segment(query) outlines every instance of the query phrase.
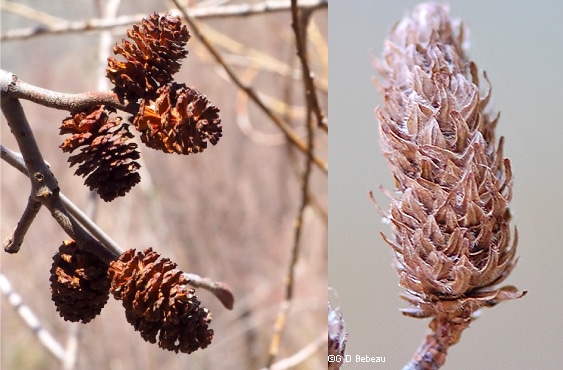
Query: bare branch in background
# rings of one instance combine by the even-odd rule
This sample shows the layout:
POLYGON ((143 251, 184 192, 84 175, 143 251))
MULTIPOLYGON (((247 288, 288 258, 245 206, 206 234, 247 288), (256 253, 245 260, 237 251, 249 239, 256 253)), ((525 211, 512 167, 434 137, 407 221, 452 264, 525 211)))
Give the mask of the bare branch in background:
POLYGON ((315 86, 307 58, 307 45, 306 32, 312 13, 310 9, 304 9, 297 6, 297 0, 291 0, 292 27, 295 34, 297 54, 301 63, 303 71, 303 79, 305 87, 305 93, 307 104, 315 115, 317 120, 317 125, 328 131, 328 125, 319 105, 315 86))
POLYGON ((327 343, 327 334, 326 332, 321 335, 317 337, 314 341, 309 344, 296 353, 290 356, 273 363, 270 367, 261 369, 262 370, 268 369, 269 370, 280 370, 291 369, 303 362, 327 343))
MULTIPOLYGON (((262 100, 251 87, 244 84, 240 78, 229 65, 228 66, 219 52, 210 42, 204 34, 194 18, 189 11, 178 2, 178 0, 173 0, 192 29, 197 38, 201 41, 216 60, 224 69, 234 83, 249 96, 266 115, 281 129, 291 143, 298 149, 304 153, 308 153, 309 149, 305 143, 300 139, 291 126, 271 110, 262 100)), ((325 174, 328 173, 328 164, 321 158, 313 155, 313 160, 317 167, 322 170, 325 174)))
MULTIPOLYGON (((0 35, 0 41, 19 40, 30 38, 42 35, 55 34, 65 34, 81 32, 87 32, 103 30, 110 30, 117 27, 129 26, 129 25, 140 22, 147 14, 141 14, 117 17, 113 19, 92 19, 87 21, 59 22, 55 21, 58 19, 47 14, 41 17, 25 12, 16 10, 17 3, 6 1, 0 2, 0 10, 9 11, 16 14, 28 17, 46 25, 47 27, 41 26, 7 31, 0 35)), ((215 7, 192 8, 190 14, 196 18, 207 19, 231 17, 239 17, 259 15, 267 13, 282 12, 289 10, 291 4, 287 1, 265 1, 261 3, 251 4, 238 4, 215 7)), ((328 0, 301 0, 299 6, 313 10, 328 7, 328 0)), ((159 13, 164 13, 169 10, 164 10, 159 13)))
POLYGON ((4 0, 0 2, 0 10, 4 12, 11 13, 22 17, 39 23, 49 27, 56 27, 61 24, 66 23, 66 20, 61 18, 52 16, 52 15, 29 6, 11 1, 6 1, 4 0))
MULTIPOLYGON (((307 131, 307 149, 305 160, 304 170, 301 179, 301 200, 295 221, 294 228, 294 236, 290 259, 287 274, 285 278, 285 296, 280 308, 275 324, 270 346, 266 367, 271 368, 278 353, 281 341, 282 332, 284 328, 290 308, 294 293, 295 285, 295 270, 299 257, 305 210, 308 206, 309 202, 309 190, 312 168, 314 157, 313 153, 314 147, 314 132, 312 116, 318 106, 317 98, 312 98, 311 94, 315 92, 310 90, 311 86, 306 81, 304 87, 307 105, 306 123, 307 131)), ((303 80, 307 81, 307 75, 310 77, 306 52, 306 43, 304 34, 302 34, 302 27, 306 29, 307 19, 301 20, 297 10, 296 0, 292 0, 292 19, 294 24, 293 29, 295 34, 297 53, 302 56, 300 59, 303 66, 303 80)))
POLYGON ((10 304, 24 321, 36 334, 41 343, 48 349, 50 354, 51 354, 59 360, 62 361, 66 355, 64 347, 43 327, 37 317, 30 308, 30 307, 23 303, 21 296, 14 291, 9 281, 4 274, 0 273, 0 289, 10 304))

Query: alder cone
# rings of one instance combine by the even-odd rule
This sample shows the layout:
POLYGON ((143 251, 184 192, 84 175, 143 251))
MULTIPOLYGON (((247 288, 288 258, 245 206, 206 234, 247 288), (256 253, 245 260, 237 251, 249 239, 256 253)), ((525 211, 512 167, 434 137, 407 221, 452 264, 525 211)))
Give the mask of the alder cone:
POLYGON ((85 183, 91 190, 96 191, 104 201, 112 201, 117 197, 125 195, 134 185, 140 182, 140 176, 138 172, 140 165, 136 160, 140 158, 136 143, 130 141, 134 136, 129 132, 128 123, 122 123, 119 117, 108 117, 111 111, 103 106, 95 106, 78 113, 64 120, 60 129, 60 134, 73 134, 60 146, 64 152, 72 152, 80 147, 80 152, 69 157, 70 166, 79 165, 74 174, 86 177, 85 183))
POLYGON ((516 264, 517 232, 511 237, 509 204, 512 194, 512 173, 509 159, 503 157, 503 137, 496 148, 494 131, 499 115, 492 115, 488 107, 491 89, 481 89, 477 68, 464 54, 464 30, 459 22, 450 20, 447 7, 435 4, 423 4, 417 8, 411 18, 406 18, 395 26, 386 41, 382 61, 376 61, 376 68, 383 78, 380 88, 385 103, 375 111, 380 124, 380 145, 395 178, 398 196, 392 196, 390 211, 386 214, 392 226, 393 236, 384 238, 395 251, 395 266, 400 276, 400 285, 407 289, 405 297, 414 307, 403 310, 405 314, 417 317, 434 317, 451 322, 468 322, 475 311, 483 306, 491 306, 503 300, 521 297, 514 286, 497 287, 509 274, 516 264))
POLYGON ((208 328, 211 318, 211 314, 207 308, 201 307, 193 289, 186 286, 188 282, 181 271, 177 270, 175 263, 166 258, 160 258, 160 255, 149 248, 141 252, 131 249, 123 253, 118 260, 110 263, 109 276, 111 280, 111 292, 116 299, 121 300, 125 309, 127 321, 139 332, 144 340, 154 344, 158 341, 159 347, 172 351, 190 353, 196 350, 205 348, 210 344, 213 337, 213 330, 208 328))
POLYGON ((154 98, 157 88, 173 80, 171 76, 180 70, 180 60, 186 57, 188 53, 185 46, 190 37, 187 27, 181 24, 180 18, 169 13, 162 16, 154 12, 148 19, 144 19, 126 32, 133 42, 123 39, 121 45, 116 45, 113 49, 114 53, 123 57, 126 61, 119 61, 112 57, 108 58, 108 67, 105 74, 115 86, 114 90, 118 96, 134 102, 141 98, 154 98))
POLYGON ((183 84, 171 83, 160 88, 157 93, 158 97, 155 101, 143 100, 139 112, 134 118, 133 123, 138 131, 141 132, 141 140, 149 147, 169 153, 188 154, 201 152, 207 148, 207 143, 217 144, 222 135, 221 120, 218 115, 219 109, 210 103, 207 98, 196 90, 190 88, 183 84))
POLYGON ((108 265, 92 254, 79 250, 73 239, 63 242, 53 260, 50 279, 51 283, 52 298, 61 317, 68 321, 87 323, 99 314, 109 298, 110 281, 107 275, 108 265))

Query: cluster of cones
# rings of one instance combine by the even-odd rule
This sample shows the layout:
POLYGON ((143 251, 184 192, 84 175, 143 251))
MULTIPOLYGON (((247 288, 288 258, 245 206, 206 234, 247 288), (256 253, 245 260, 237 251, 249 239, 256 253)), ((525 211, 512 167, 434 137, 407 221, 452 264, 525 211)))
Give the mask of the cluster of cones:
MULTIPOLYGON (((126 61, 119 61, 112 57, 108 58, 107 76, 114 85, 113 90, 119 98, 137 113, 128 119, 140 134, 141 141, 149 147, 168 153, 188 154, 201 152, 207 148, 207 143, 216 144, 222 135, 222 130, 219 109, 211 104, 205 96, 184 84, 175 83, 172 76, 180 70, 180 61, 189 54, 184 48, 190 36, 186 26, 182 25, 179 18, 168 14, 162 16, 155 14, 126 32, 132 41, 123 40, 121 45, 116 45, 113 50, 116 55, 121 55, 126 61)), ((107 202, 122 196, 140 181, 137 144, 130 141, 133 137, 128 123, 121 123, 121 118, 110 115, 116 111, 108 106, 94 106, 78 112, 71 112, 71 116, 63 121, 59 134, 71 134, 60 147, 66 152, 72 152, 80 148, 80 152, 69 158, 71 165, 79 164, 75 174, 86 177, 85 184, 107 202)))
POLYGON ((193 290, 187 286, 188 282, 183 272, 177 269, 175 263, 161 256, 150 248, 140 252, 130 249, 108 265, 92 254, 80 249, 74 241, 70 240, 62 243, 57 254, 53 258, 50 280, 53 300, 61 317, 69 321, 87 323, 100 314, 111 293, 115 299, 122 301, 128 322, 140 333, 143 339, 151 343, 158 343, 161 348, 177 352, 190 353, 196 350, 205 348, 210 344, 213 337, 213 330, 208 328, 212 316, 207 308, 202 307, 193 290))

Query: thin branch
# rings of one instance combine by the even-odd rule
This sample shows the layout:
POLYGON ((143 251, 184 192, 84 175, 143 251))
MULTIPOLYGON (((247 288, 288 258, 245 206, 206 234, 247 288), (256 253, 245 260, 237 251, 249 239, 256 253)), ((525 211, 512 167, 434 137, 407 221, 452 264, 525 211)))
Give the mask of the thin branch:
POLYGON ((404 366, 402 370, 423 370, 438 369, 443 366, 446 360, 447 352, 450 345, 447 340, 447 338, 441 338, 438 334, 433 332, 432 334, 427 335, 418 348, 410 361, 404 366))
MULTIPOLYGON (((176 5, 183 15, 184 18, 191 28, 196 37, 197 37, 213 56, 216 60, 224 69, 234 83, 249 96, 266 115, 282 130, 290 142, 304 153, 308 153, 309 149, 305 143, 301 140, 288 123, 282 119, 270 109, 265 104, 251 87, 245 85, 235 72, 228 66, 218 51, 205 36, 197 22, 179 2, 178 0, 172 0, 176 5)), ((313 155, 313 162, 326 174, 328 173, 328 166, 325 160, 313 155)))
MULTIPOLYGON (((61 192, 59 192, 59 197, 63 205, 74 218, 89 232, 116 256, 123 254, 123 249, 114 241, 94 222, 78 207, 61 192)), ((234 302, 234 297, 232 292, 228 286, 224 283, 214 281, 209 278, 204 278, 196 274, 184 273, 190 285, 196 288, 206 289, 216 296, 226 308, 232 309, 234 302)), ((2 145, 0 145, 1 158, 24 174, 28 175, 22 155, 9 149, 2 145)))
MULTIPOLYGON (((231 37, 226 33, 221 32, 209 26, 205 28, 206 37, 213 42, 216 47, 220 47, 231 53, 223 53, 224 60, 231 66, 238 66, 259 68, 261 72, 267 72, 281 76, 297 80, 302 80, 302 71, 283 62, 271 55, 271 53, 267 53, 242 43, 231 37)), ((320 78, 315 80, 318 90, 326 92, 328 88, 328 80, 320 78)), ((206 55, 199 53, 199 57, 205 60, 206 55)), ((198 52, 197 48, 194 52, 198 52)))
MULTIPOLYGON (((215 46, 224 49, 230 53, 224 52, 223 57, 226 63, 231 66, 238 66, 258 69, 262 72, 266 72, 296 80, 302 80, 302 71, 276 58, 270 54, 242 43, 231 37, 226 33, 221 32, 207 25, 205 29, 206 37, 213 42, 215 46)), ((316 78, 314 82, 317 90, 326 94, 328 90, 328 80, 325 78, 316 78)), ((194 50, 202 60, 207 61, 209 55, 199 52, 199 48, 194 50)), ((258 92, 258 95, 263 98, 266 104, 270 103, 258 92)), ((246 84, 250 82, 241 77, 246 84)), ((321 52, 327 53, 327 48, 321 52)))
POLYGON ((81 327, 82 324, 78 322, 74 322, 69 324, 67 333, 67 338, 65 348, 65 356, 62 362, 62 370, 72 370, 76 368, 76 364, 78 355, 78 342, 81 327))
POLYGON ((68 235, 72 237, 80 247, 93 253, 99 258, 107 262, 114 260, 117 256, 92 237, 88 232, 75 221, 63 205, 59 196, 60 191, 57 180, 42 157, 29 124, 19 100, 5 97, 0 102, 3 113, 20 149, 31 183, 31 198, 48 208, 54 218, 68 235))
MULTIPOLYGON (((315 340, 299 350, 299 351, 292 355, 276 362, 268 370, 284 370, 293 368, 303 362, 322 347, 327 345, 328 337, 328 333, 324 332, 322 335, 318 336, 315 340)), ((266 370, 264 368, 260 370, 266 370)))
POLYGON ((7 299, 10 304, 22 319, 38 338, 41 343, 45 346, 54 357, 61 361, 65 358, 65 351, 63 347, 41 324, 38 318, 28 306, 23 303, 21 296, 14 292, 8 279, 0 272, 0 289, 2 293, 7 299))
MULTIPOLYGON (((0 35, 0 41, 9 41, 26 39, 42 35, 63 34, 94 31, 109 30, 118 27, 126 26, 140 22, 147 14, 135 14, 137 15, 123 16, 109 20, 103 19, 93 19, 85 21, 64 22, 56 24, 49 23, 48 27, 42 26, 11 30, 7 31, 0 35)), ((268 13, 287 11, 290 6, 289 1, 270 1, 272 0, 254 4, 240 4, 215 7, 195 8, 189 9, 192 16, 196 18, 207 19, 231 17, 238 17, 258 15, 268 13)), ((328 8, 328 0, 300 0, 300 7, 312 9, 328 8)), ((7 3, 3 0, 2 4, 7 3)))
MULTIPOLYGON (((301 202, 296 219, 294 229, 294 240, 289 264, 287 274, 285 279, 286 285, 286 292, 274 328, 274 333, 271 340, 268 358, 266 365, 267 368, 271 368, 278 353, 281 340, 281 334, 283 330, 293 297, 295 273, 295 269, 299 256, 304 217, 305 211, 309 203, 309 188, 312 170, 314 143, 314 131, 312 117, 314 106, 312 100, 307 98, 307 113, 306 117, 308 133, 307 138, 307 148, 305 166, 302 176, 301 187, 301 202)), ((294 28, 296 39, 305 37, 300 35, 298 28, 294 28)), ((309 94, 308 88, 305 84, 305 95, 309 94)), ((304 68, 303 73, 307 73, 304 68)), ((292 0, 292 5, 295 1, 296 0, 292 0)), ((304 46, 304 42, 300 45, 304 46)))
MULTIPOLYGON (((236 98, 236 121, 239 128, 243 134, 247 136, 250 140, 259 145, 272 146, 287 145, 287 137, 282 133, 270 134, 264 133, 254 128, 250 120, 248 112, 248 101, 249 103, 248 95, 241 90, 238 91, 236 98)), ((244 77, 247 83, 251 83, 258 73, 258 69, 248 69, 244 77)), ((289 107, 282 102, 277 102, 287 110, 289 107)))
POLYGON ((9 237, 4 240, 4 250, 9 253, 17 253, 22 245, 24 238, 30 226, 33 222, 41 207, 41 203, 33 199, 33 197, 29 197, 26 207, 16 227, 13 232, 9 237))
POLYGON ((286 136, 282 134, 270 134, 262 132, 253 127, 249 117, 247 105, 248 98, 246 94, 240 92, 237 96, 236 108, 237 106, 236 122, 240 130, 246 137, 257 145, 270 146, 278 146, 287 144, 286 136))
MULTIPOLYGON (((75 219, 98 240, 114 253, 118 255, 123 254, 123 249, 114 241, 77 206, 61 192, 59 192, 59 196, 64 206, 75 219)), ((28 177, 28 173, 22 155, 2 145, 0 145, 1 158, 15 168, 28 177)))
POLYGON ((234 303, 234 296, 231 290, 226 283, 213 281, 209 278, 203 278, 198 275, 190 273, 184 273, 184 275, 192 287, 205 289, 209 291, 216 296, 227 309, 232 310, 234 303))
POLYGON ((42 24, 51 27, 56 27, 57 25, 65 22, 65 19, 53 16, 52 15, 39 10, 36 8, 28 6, 27 5, 9 1, 0 1, 0 10, 5 13, 11 13, 42 24))
POLYGON ((108 105, 120 110, 135 114, 136 110, 134 104, 127 105, 122 103, 114 92, 110 91, 98 92, 90 92, 75 94, 70 94, 57 92, 41 88, 22 81, 14 74, 4 70, 0 69, 0 90, 2 98, 25 99, 46 107, 73 112, 83 110, 84 108, 96 105, 108 105))
POLYGON ((326 118, 322 112, 319 104, 313 77, 313 75, 309 67, 306 49, 306 33, 312 11, 309 9, 305 9, 298 7, 296 0, 291 0, 292 27, 295 34, 297 53, 302 66, 303 74, 303 78, 306 90, 306 96, 307 104, 310 106, 316 117, 318 126, 328 129, 326 118))
MULTIPOLYGON (((108 89, 109 85, 109 81, 106 77, 107 59, 111 55, 113 38, 111 32, 106 30, 100 33, 98 48, 98 62, 97 71, 98 69, 97 77, 98 75, 97 81, 98 91, 103 91, 108 89)), ((99 6, 98 13, 104 20, 110 21, 116 18, 121 1, 122 0, 109 0, 102 6, 100 2, 97 2, 99 6)))
POLYGON ((16 99, 4 98, 0 100, 2 111, 21 151, 27 171, 32 184, 33 193, 31 194, 38 200, 58 191, 58 182, 52 174, 48 165, 43 159, 35 140, 34 135, 28 122, 20 102, 16 99))

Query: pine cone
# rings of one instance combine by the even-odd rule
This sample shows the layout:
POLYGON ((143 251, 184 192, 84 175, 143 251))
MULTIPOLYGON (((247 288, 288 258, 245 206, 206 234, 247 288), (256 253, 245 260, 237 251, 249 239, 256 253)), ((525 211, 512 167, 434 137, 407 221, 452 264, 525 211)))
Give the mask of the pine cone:
POLYGON ((68 321, 87 323, 100 313, 109 298, 110 281, 107 276, 108 265, 92 254, 79 250, 73 239, 63 242, 53 260, 50 279, 51 283, 52 298, 61 317, 68 321))
POLYGON ((200 307, 200 302, 194 294, 194 290, 186 287, 187 281, 182 272, 176 269, 176 264, 166 258, 160 258, 159 254, 149 249, 135 253, 135 249, 130 249, 121 255, 118 260, 110 264, 109 274, 111 281, 111 291, 115 298, 122 301, 126 312, 127 321, 134 326, 135 330, 139 331, 144 340, 154 344, 158 334, 158 344, 161 348, 176 352, 180 351, 188 354, 196 350, 205 348, 210 344, 213 337, 213 329, 207 329, 212 317, 207 308, 200 307))
POLYGON ((135 25, 126 32, 133 42, 122 40, 121 46, 117 45, 113 48, 114 54, 123 56, 127 61, 121 62, 111 57, 108 60, 106 75, 115 86, 114 91, 120 97, 134 102, 141 98, 155 98, 156 90, 161 86, 172 81, 172 75, 180 70, 180 60, 186 57, 188 53, 184 48, 190 36, 186 26, 181 24, 180 18, 169 13, 161 16, 155 12, 149 19, 143 19, 140 25, 135 25))
POLYGON ((336 370, 340 369, 344 361, 345 350, 348 338, 348 332, 347 334, 345 323, 340 312, 332 309, 330 303, 328 305, 328 357, 329 360, 328 365, 328 370, 336 370))
POLYGON ((207 148, 207 142, 215 145, 222 135, 221 121, 218 115, 219 109, 211 104, 205 96, 183 84, 172 83, 159 88, 157 101, 143 100, 139 113, 135 117, 133 122, 137 130, 141 132, 141 140, 149 147, 171 153, 187 154, 200 152, 207 148))
POLYGON ((79 147, 82 147, 80 153, 73 155, 69 157, 70 166, 79 164, 76 175, 86 176, 85 184, 92 190, 96 190, 102 199, 106 201, 111 201, 117 197, 125 195, 130 189, 140 181, 140 176, 137 172, 141 166, 135 160, 140 158, 136 143, 127 142, 134 136, 129 132, 127 123, 120 124, 120 118, 114 117, 108 118, 110 111, 102 106, 97 106, 78 113, 64 120, 60 129, 60 134, 72 133, 73 135, 65 140, 61 147, 64 152, 72 152, 79 147))
POLYGON ((448 325, 452 332, 448 345, 456 342, 462 329, 470 322, 473 313, 481 307, 494 305, 498 302, 523 296, 514 286, 497 287, 509 274, 516 264, 517 233, 511 238, 509 205, 512 195, 512 174, 509 159, 503 157, 503 137, 495 149, 494 129, 498 119, 487 110, 491 87, 483 94, 480 87, 477 68, 464 54, 464 30, 459 22, 450 20, 447 7, 435 4, 422 4, 408 17, 394 27, 385 45, 382 61, 375 64, 384 79, 381 93, 384 97, 384 106, 375 109, 379 121, 381 147, 391 169, 400 195, 391 200, 390 218, 394 238, 383 237, 394 250, 401 286, 407 289, 405 297, 414 307, 403 311, 407 315, 418 317, 434 317, 431 327, 436 330, 439 325, 448 325))

